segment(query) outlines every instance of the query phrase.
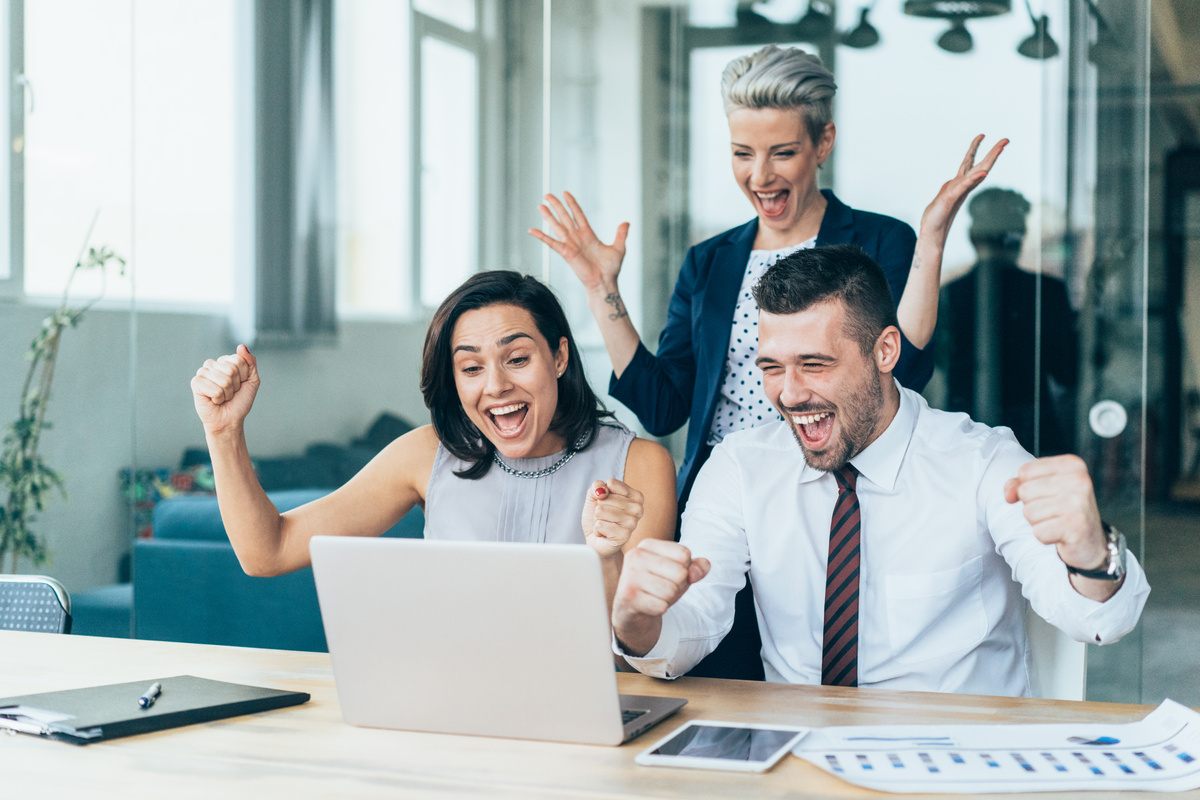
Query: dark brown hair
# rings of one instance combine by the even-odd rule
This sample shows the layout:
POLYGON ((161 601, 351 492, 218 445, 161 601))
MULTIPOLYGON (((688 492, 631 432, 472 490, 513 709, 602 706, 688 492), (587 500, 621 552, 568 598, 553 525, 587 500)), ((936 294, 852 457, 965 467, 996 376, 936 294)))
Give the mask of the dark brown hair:
POLYGON ((451 341, 458 320, 464 312, 496 305, 509 305, 527 310, 553 353, 557 354, 560 340, 565 337, 569 356, 565 371, 558 381, 558 400, 550 429, 561 436, 571 452, 586 449, 594 441, 600 420, 611 415, 602 405, 588 383, 563 309, 551 290, 533 277, 516 272, 496 270, 477 273, 452 292, 435 312, 426 336, 423 353, 420 387, 436 433, 443 446, 456 457, 472 465, 455 475, 475 480, 486 474, 492 464, 495 447, 468 417, 463 407, 456 388, 451 341))
POLYGON ((761 311, 778 315, 796 314, 820 302, 839 300, 847 306, 846 334, 856 341, 864 354, 870 355, 881 333, 889 326, 898 326, 895 307, 890 288, 882 268, 856 245, 840 244, 799 250, 781 259, 766 271, 753 288, 753 295, 761 311))

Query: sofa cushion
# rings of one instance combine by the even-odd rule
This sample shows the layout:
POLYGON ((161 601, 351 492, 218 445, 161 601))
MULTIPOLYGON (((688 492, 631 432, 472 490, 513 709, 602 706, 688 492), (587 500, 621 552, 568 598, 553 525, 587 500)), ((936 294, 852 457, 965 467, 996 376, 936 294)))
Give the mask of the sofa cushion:
MULTIPOLYGON (((155 538, 228 542, 227 536, 222 522, 216 497, 209 495, 184 495, 161 500, 154 506, 153 527, 155 538)), ((330 493, 328 488, 281 490, 267 494, 280 512, 286 511, 330 493)))
POLYGON ((131 633, 132 586, 129 582, 99 587, 81 592, 73 593, 71 597, 72 613, 72 633, 76 635, 99 636, 119 638, 129 638, 131 633))
POLYGON ((294 650, 324 651, 326 646, 311 568, 272 578, 252 578, 243 572, 231 546, 226 543, 173 541, 159 538, 135 542, 134 598, 134 638, 294 650))
MULTIPOLYGON (((247 577, 225 535, 215 497, 180 497, 163 500, 156 508, 156 538, 135 541, 134 554, 133 628, 135 638, 300 650, 325 650, 325 641, 311 568, 272 578, 247 577)), ((413 509, 385 535, 418 538, 423 535, 424 517, 419 507, 413 509)), ((268 495, 282 511, 328 493, 320 489, 273 492, 268 495)))

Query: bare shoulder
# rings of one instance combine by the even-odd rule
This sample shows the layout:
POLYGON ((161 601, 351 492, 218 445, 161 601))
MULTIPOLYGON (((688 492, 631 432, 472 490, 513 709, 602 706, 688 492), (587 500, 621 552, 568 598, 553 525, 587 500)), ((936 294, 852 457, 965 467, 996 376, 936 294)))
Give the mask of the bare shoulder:
POLYGON ((379 457, 384 459, 393 464, 404 462, 422 462, 427 461, 431 466, 440 442, 431 424, 425 425, 414 429, 398 437, 391 442, 380 452, 379 457))
POLYGON ((626 460, 626 476, 635 481, 640 477, 647 479, 661 480, 662 476, 669 475, 673 482, 676 470, 675 462, 666 448, 655 442, 641 438, 635 438, 630 444, 626 460))
POLYGON ((423 499, 439 446, 439 440, 431 424, 417 428, 397 438, 385 447, 360 474, 373 476, 378 480, 396 484, 393 488, 414 490, 419 498, 423 499))

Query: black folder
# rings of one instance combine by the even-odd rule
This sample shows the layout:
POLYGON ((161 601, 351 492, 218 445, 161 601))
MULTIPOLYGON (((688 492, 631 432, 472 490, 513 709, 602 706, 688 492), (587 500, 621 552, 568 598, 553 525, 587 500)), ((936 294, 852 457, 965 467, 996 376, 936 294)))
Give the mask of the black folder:
POLYGON ((207 679, 187 675, 43 693, 0 699, 0 731, 9 729, 81 745, 116 738, 302 704, 311 698, 307 693, 271 689, 207 679), (34 709, 69 718, 49 722, 39 721, 36 717, 12 716, 16 706, 34 709), (161 684, 161 692, 150 708, 140 708, 139 699, 153 682, 161 684))

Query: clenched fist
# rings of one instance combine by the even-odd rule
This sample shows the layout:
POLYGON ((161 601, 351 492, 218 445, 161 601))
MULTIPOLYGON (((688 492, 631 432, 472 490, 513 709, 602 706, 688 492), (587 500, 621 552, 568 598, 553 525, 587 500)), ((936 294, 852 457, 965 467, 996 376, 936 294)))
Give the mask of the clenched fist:
POLYGON ((604 559, 619 552, 628 542, 644 514, 644 496, 640 491, 617 479, 611 479, 606 482, 597 480, 590 486, 582 512, 581 523, 586 540, 604 559))
MULTIPOLYGON (((1098 569, 1107 559, 1107 546, 1091 479, 1084 461, 1075 455, 1063 455, 1038 459, 1022 464, 1016 477, 1007 481, 1004 488, 1006 502, 1022 502, 1024 515, 1039 541, 1056 546, 1060 558, 1065 564, 1083 569, 1098 569)), ((1111 583, 1084 591, 1074 575, 1071 581, 1087 596, 1102 600, 1113 594, 1118 586, 1111 583)))
POLYGON ((711 568, 710 562, 703 558, 693 559, 690 550, 678 542, 652 539, 641 542, 638 547, 625 556, 624 566, 615 596, 612 620, 615 634, 628 654, 636 656, 643 655, 655 646, 661 629, 661 619, 669 607, 679 600, 691 585, 705 577, 711 568))
POLYGON ((252 407, 260 382, 255 359, 246 346, 239 345, 235 354, 205 361, 191 381, 194 405, 207 433, 216 434, 227 430, 239 428, 252 407))

